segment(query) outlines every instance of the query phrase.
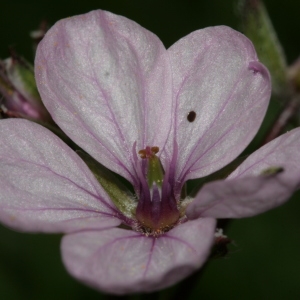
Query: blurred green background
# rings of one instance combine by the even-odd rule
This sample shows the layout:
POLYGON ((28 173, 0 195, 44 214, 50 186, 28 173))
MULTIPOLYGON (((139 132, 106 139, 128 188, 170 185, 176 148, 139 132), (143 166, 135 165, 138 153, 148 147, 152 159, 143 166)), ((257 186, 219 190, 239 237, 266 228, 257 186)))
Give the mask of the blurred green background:
MULTIPOLYGON (((300 259, 299 255, 300 243, 300 193, 298 192, 288 203, 277 209, 253 218, 232 221, 225 233, 235 241, 227 257, 213 260, 207 265, 193 289, 189 288, 187 280, 159 294, 149 295, 145 298, 158 299, 170 299, 180 290, 189 289, 184 299, 300 299, 300 259)), ((8 57, 8 46, 14 46, 18 52, 28 59, 33 61, 33 55, 29 32, 37 28, 42 19, 46 19, 51 24, 62 18, 86 12, 99 8, 123 15, 137 22, 158 35, 167 47, 183 36, 194 30, 205 27, 224 24, 237 29, 235 1, 229 0, 175 0, 171 1, 157 0, 97 0, 71 1, 63 0, 41 1, 3 1, 0 5, 0 25, 1 31, 0 58, 8 57)), ((59 250, 61 237, 57 235, 35 235, 12 232, 0 225, 0 299, 102 299, 111 298, 82 285, 69 276, 62 265, 59 250)), ((300 53, 299 35, 300 31, 299 19, 300 9, 300 0, 266 0, 265 3, 286 53, 288 63, 292 63, 300 53)), ((274 111, 270 111, 267 123, 271 120, 274 111)), ((138 299, 143 296, 134 296, 129 299, 138 299)))

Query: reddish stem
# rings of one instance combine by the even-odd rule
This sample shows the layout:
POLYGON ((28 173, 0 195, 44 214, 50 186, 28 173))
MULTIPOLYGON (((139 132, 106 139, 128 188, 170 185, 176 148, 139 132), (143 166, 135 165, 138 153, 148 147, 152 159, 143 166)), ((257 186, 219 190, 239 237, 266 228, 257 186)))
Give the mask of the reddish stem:
POLYGON ((274 123, 271 129, 264 140, 262 145, 266 144, 280 135, 291 119, 297 112, 299 110, 300 104, 300 97, 298 96, 294 96, 296 97, 291 98, 283 110, 279 115, 279 116, 274 123))

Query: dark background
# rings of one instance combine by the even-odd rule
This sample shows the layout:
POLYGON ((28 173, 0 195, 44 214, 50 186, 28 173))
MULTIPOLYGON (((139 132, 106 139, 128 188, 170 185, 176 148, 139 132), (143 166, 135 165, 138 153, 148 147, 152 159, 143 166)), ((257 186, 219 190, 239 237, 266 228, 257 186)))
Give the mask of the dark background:
MULTIPOLYGON (((298 192, 288 203, 277 209, 253 218, 232 221, 225 233, 236 242, 231 246, 228 257, 211 261, 194 287, 189 299, 300 299, 300 252, 300 193, 298 192)), ((8 46, 13 46, 29 60, 33 60, 32 46, 28 33, 36 28, 42 19, 46 19, 52 24, 62 18, 87 12, 99 8, 123 15, 139 23, 144 27, 156 33, 167 47, 183 36, 194 30, 209 26, 225 24, 237 29, 235 1, 229 0, 175 0, 171 1, 159 0, 99 0, 69 1, 63 0, 41 1, 11 1, 7 0, 0 3, 0 58, 8 57, 8 46)), ((67 274, 61 262, 59 250, 61 235, 37 235, 12 232, 0 225, 0 299, 103 299, 107 296, 86 287, 77 282, 67 274)), ((300 12, 300 0, 266 0, 265 3, 286 53, 288 64, 292 63, 298 56, 300 52, 299 38, 300 34, 299 16, 300 12)), ((184 289, 188 283, 184 282, 160 294, 160 299, 167 299, 179 289, 184 289)), ((129 298, 138 299, 142 296, 133 296, 129 298)), ((157 293, 152 299, 158 297, 157 293)))

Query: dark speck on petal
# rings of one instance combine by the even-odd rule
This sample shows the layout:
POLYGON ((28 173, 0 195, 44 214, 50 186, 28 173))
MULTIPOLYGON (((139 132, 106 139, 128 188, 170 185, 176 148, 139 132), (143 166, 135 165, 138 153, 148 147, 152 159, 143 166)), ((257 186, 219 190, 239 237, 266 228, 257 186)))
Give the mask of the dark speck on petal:
POLYGON ((194 111, 190 111, 187 116, 187 120, 190 122, 193 122, 195 120, 196 116, 196 112, 194 111))

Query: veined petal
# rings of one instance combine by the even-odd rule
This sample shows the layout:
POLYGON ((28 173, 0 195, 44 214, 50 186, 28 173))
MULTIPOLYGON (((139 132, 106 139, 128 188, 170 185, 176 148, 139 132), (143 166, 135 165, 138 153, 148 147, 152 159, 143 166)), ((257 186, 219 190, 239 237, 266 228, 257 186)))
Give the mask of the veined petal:
POLYGON ((57 123, 67 135, 103 165, 133 182, 136 176, 132 156, 133 144, 137 142, 137 150, 144 149, 147 145, 156 146, 163 150, 171 127, 172 107, 171 84, 171 74, 168 55, 161 41, 153 34, 127 18, 104 11, 98 10, 89 13, 62 20, 55 24, 47 33, 38 47, 35 65, 37 85, 45 105, 57 123))
POLYGON ((48 130, 41 126, 29 121, 17 119, 8 119, 0 121, 0 139, 1 143, 0 152, 0 220, 5 224, 18 230, 40 232, 68 232, 80 229, 95 228, 105 228, 115 226, 120 223, 116 209, 91 172, 81 159, 65 144, 56 136, 48 130))
POLYGON ((257 176, 261 174, 261 172, 274 167, 281 167, 284 169, 282 173, 294 178, 293 182, 299 180, 300 166, 299 162, 300 160, 300 128, 296 128, 280 136, 262 147, 249 156, 233 173, 231 173, 228 179, 233 179, 240 178, 248 176, 257 176))
POLYGON ((90 231, 68 235, 63 238, 61 247, 64 262, 68 270, 75 278, 103 291, 116 294, 153 291, 172 285, 198 268, 204 263, 208 256, 214 239, 215 219, 200 219, 194 221, 190 221, 177 227, 157 238, 145 236, 133 231, 116 228, 100 231, 90 231))
POLYGON ((279 137, 258 150, 251 155, 229 176, 227 180, 212 182, 204 186, 195 199, 188 207, 186 213, 189 219, 201 217, 228 218, 239 218, 252 216, 276 207, 284 203, 296 190, 300 188, 300 167, 299 163, 300 159, 300 129, 297 128, 279 137), (276 169, 282 171, 277 173, 276 169), (272 168, 274 172, 272 175, 272 168))
POLYGON ((178 147, 177 176, 180 181, 205 176, 219 169, 230 162, 241 153, 255 135, 263 119, 268 105, 271 92, 270 78, 267 69, 259 63, 252 43, 242 34, 224 26, 208 28, 194 32, 175 43, 169 50, 173 75, 174 99, 177 103, 176 112, 175 131, 178 147))

